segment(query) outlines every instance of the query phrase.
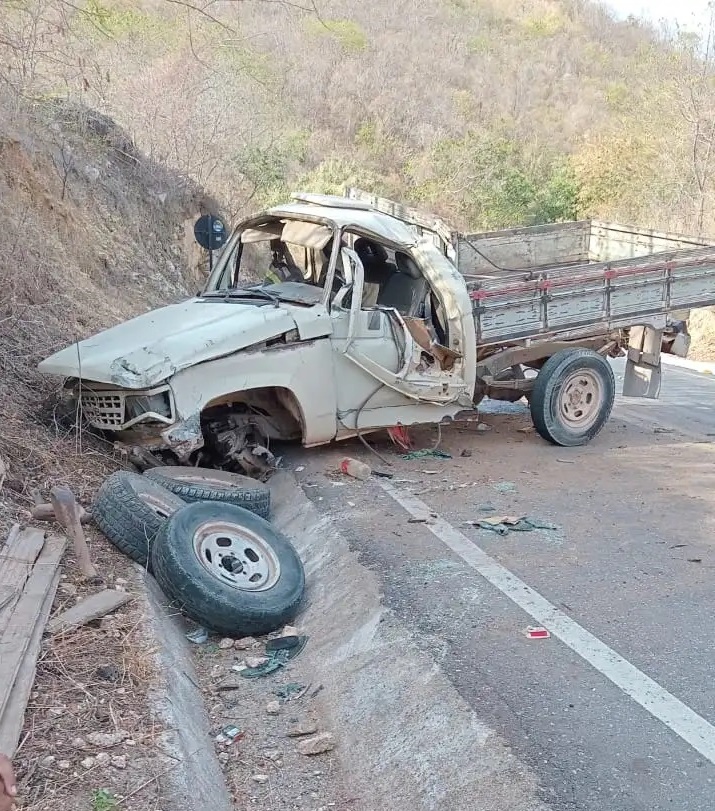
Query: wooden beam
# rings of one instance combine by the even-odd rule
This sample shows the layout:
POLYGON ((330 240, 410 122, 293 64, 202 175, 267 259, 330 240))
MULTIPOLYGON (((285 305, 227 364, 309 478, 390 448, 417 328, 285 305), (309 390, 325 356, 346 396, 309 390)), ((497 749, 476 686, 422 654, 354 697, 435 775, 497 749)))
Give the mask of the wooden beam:
POLYGON ((31 528, 21 531, 18 524, 11 531, 6 543, 0 550, 0 589, 4 594, 6 589, 12 591, 14 596, 0 609, 0 635, 3 633, 9 621, 13 607, 20 595, 33 567, 45 544, 45 531, 31 528))
POLYGON ((46 541, 11 615, 0 641, 0 717, 5 714, 12 691, 34 634, 36 626, 39 622, 48 596, 57 582, 57 571, 67 543, 66 538, 59 536, 52 536, 46 541))
POLYGON ((12 758, 21 737, 26 709, 35 679, 37 662, 40 653, 44 627, 50 614, 60 577, 59 567, 55 573, 50 589, 47 593, 38 619, 33 630, 26 653, 22 660, 18 674, 9 696, 5 711, 0 717, 0 751, 12 758))
POLYGON ((111 613, 134 598, 125 592, 107 589, 81 601, 52 620, 47 626, 47 631, 52 634, 77 628, 111 613))
POLYGON ((50 496, 55 515, 59 523, 65 527, 72 542, 76 559, 81 571, 85 578, 92 578, 97 576, 97 572, 92 562, 80 520, 79 507, 72 492, 66 487, 53 487, 50 496))

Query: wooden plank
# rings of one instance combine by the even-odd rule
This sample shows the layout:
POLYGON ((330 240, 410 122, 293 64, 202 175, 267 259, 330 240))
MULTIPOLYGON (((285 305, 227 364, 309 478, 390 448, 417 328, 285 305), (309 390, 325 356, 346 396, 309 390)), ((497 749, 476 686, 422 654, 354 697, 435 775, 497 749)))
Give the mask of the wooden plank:
POLYGON ((48 633, 53 634, 79 627, 104 616, 116 610, 134 598, 125 592, 107 589, 83 600, 54 619, 47 626, 48 633))
POLYGON ((67 541, 66 537, 52 536, 46 541, 12 613, 0 641, 0 715, 4 713, 10 696, 35 629, 41 615, 47 595, 51 590, 67 541))
POLYGON ((33 630, 30 641, 11 692, 4 712, 0 718, 0 751, 12 758, 21 737, 27 705, 34 684, 37 661, 40 653, 44 628, 50 614, 60 577, 60 570, 56 569, 51 587, 46 596, 38 619, 33 630))
POLYGON ((13 607, 20 595, 33 566, 43 548, 45 541, 45 531, 32 528, 20 532, 18 526, 13 528, 6 543, 0 550, 0 592, 10 588, 15 595, 7 605, 0 610, 0 636, 4 632, 10 619, 13 607))

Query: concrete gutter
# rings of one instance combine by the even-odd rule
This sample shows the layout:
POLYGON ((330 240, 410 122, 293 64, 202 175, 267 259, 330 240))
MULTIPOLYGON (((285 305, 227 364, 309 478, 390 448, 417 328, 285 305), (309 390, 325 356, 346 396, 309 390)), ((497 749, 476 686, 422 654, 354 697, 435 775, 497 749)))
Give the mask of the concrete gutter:
POLYGON ((207 714, 194 668, 193 659, 183 622, 169 606, 156 581, 138 566, 143 584, 150 640, 157 649, 157 671, 160 677, 150 696, 153 709, 163 722, 165 730, 161 737, 161 748, 174 760, 176 767, 168 770, 161 782, 170 805, 162 806, 169 811, 235 811, 226 787, 222 770, 216 756, 207 714))
POLYGON ((290 474, 282 472, 273 477, 273 522, 293 540, 304 561, 309 587, 306 606, 297 624, 310 635, 310 642, 293 667, 297 680, 323 684, 324 709, 335 732, 346 785, 359 802, 350 807, 384 811, 540 811, 546 808, 537 798, 537 783, 533 774, 518 761, 496 734, 479 719, 428 654, 420 650, 411 630, 382 606, 378 579, 361 564, 330 519, 319 513, 290 474))

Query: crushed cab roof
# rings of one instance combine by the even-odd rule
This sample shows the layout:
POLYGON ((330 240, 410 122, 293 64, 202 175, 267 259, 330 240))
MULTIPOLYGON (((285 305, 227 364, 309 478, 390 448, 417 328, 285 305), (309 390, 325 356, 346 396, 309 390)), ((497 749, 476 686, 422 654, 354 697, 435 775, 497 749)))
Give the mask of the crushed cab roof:
POLYGON ((271 208, 267 213, 273 216, 288 216, 292 218, 311 217, 320 217, 330 221, 341 228, 353 228, 402 247, 414 246, 418 240, 417 234, 403 221, 379 211, 364 203, 354 201, 344 198, 325 195, 302 194, 294 196, 297 201, 271 208))

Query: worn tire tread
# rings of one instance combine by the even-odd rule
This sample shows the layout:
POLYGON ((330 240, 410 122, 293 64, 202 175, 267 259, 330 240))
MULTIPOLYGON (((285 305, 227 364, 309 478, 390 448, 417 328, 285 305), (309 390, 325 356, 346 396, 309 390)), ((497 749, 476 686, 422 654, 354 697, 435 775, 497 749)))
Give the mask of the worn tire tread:
MULTIPOLYGON (((150 546, 165 520, 143 503, 130 485, 133 476, 140 480, 140 475, 124 471, 118 471, 108 477, 100 487, 92 508, 92 515, 94 522, 111 543, 128 557, 144 566, 148 566, 150 546)), ((177 501, 177 508, 183 506, 184 502, 174 495, 177 501)), ((160 487, 156 482, 151 482, 152 486, 160 487)), ((171 498, 173 494, 167 492, 167 497, 171 498)))
POLYGON ((266 519, 270 517, 271 501, 270 490, 266 488, 214 488, 183 482, 163 476, 160 467, 147 470, 144 475, 180 497, 187 503, 206 501, 212 501, 236 505, 266 519))

